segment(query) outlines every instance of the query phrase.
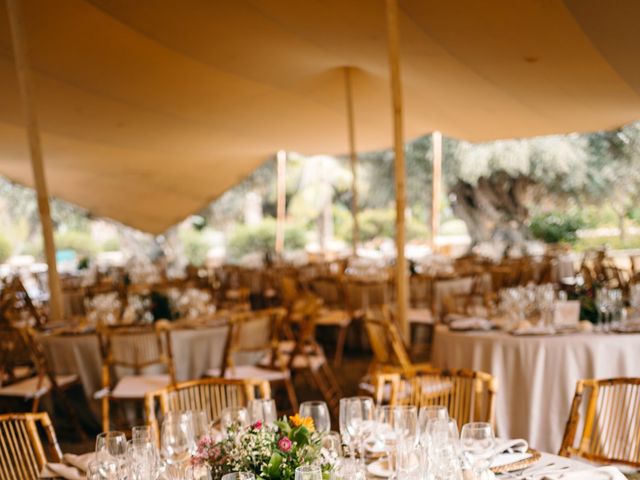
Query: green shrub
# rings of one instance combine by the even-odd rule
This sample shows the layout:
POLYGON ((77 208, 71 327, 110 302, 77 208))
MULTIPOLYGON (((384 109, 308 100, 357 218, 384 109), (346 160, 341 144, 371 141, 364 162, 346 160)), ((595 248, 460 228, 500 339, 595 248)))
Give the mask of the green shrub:
MULTIPOLYGON (((259 253, 264 254, 268 252, 273 253, 275 249, 276 225, 276 221, 272 218, 265 218, 259 225, 237 225, 228 242, 229 255, 233 258, 238 259, 249 253, 259 253)), ((287 226, 285 229, 285 249, 291 250, 303 248, 306 244, 306 236, 304 230, 297 226, 287 226)))
POLYGON ((574 243, 577 239, 577 230, 583 227, 585 222, 579 215, 560 212, 550 212, 548 213, 534 216, 530 222, 529 229, 534 237, 547 243, 556 243, 561 242, 574 243))
POLYGON ((0 234, 0 263, 4 263, 12 254, 13 248, 11 244, 7 238, 0 234))
POLYGON ((179 236, 183 246, 183 252, 189 263, 196 266, 200 266, 205 262, 210 246, 205 237, 204 234, 191 228, 187 228, 180 231, 179 236))
POLYGON ((55 235, 55 242, 56 250, 72 250, 80 255, 91 256, 97 252, 97 247, 89 232, 69 230, 70 231, 58 232, 55 235))
MULTIPOLYGON (((396 223, 395 225, 396 214, 394 209, 391 208, 387 209, 370 209, 362 211, 358 216, 361 241, 367 241, 379 238, 395 238, 396 223)), ((419 221, 414 217, 406 217, 406 234, 407 240, 424 239, 428 238, 429 232, 429 228, 423 223, 419 221)))

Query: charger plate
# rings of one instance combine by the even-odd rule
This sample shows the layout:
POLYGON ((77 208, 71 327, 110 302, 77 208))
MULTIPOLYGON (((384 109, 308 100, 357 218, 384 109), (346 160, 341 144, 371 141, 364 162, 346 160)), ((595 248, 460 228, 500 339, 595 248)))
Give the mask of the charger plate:
POLYGON ((505 473, 524 469, 539 461, 541 457, 541 453, 536 450, 532 449, 528 449, 526 453, 530 454, 531 456, 525 459, 495 467, 491 468, 491 471, 495 473, 505 473))

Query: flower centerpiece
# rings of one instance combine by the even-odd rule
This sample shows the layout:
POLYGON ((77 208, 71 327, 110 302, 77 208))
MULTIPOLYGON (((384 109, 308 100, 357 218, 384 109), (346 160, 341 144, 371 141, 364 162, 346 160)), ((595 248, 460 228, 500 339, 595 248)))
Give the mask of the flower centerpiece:
POLYGON ((322 465, 323 477, 327 478, 331 467, 328 457, 322 451, 322 434, 315 431, 312 418, 296 415, 280 419, 272 426, 267 426, 257 422, 247 427, 236 425, 231 426, 222 440, 216 441, 211 437, 206 437, 199 442, 196 453, 192 458, 193 467, 205 467, 209 469, 213 480, 219 480, 224 474, 232 472, 251 472, 261 479, 270 480, 291 480, 295 478, 295 471, 298 466, 315 463, 322 465))

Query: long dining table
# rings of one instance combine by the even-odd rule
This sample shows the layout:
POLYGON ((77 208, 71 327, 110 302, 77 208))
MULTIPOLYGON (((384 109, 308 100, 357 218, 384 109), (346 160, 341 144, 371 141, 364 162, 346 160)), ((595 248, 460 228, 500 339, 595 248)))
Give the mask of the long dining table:
POLYGON ((531 446, 542 451, 559 452, 577 381, 588 378, 640 377, 640 334, 577 333, 560 335, 518 336, 501 331, 471 332, 450 331, 447 326, 441 325, 436 328, 433 346, 432 361, 435 366, 442 368, 465 368, 487 372, 498 378, 498 390, 496 402, 496 425, 498 434, 503 437, 528 439, 531 446))

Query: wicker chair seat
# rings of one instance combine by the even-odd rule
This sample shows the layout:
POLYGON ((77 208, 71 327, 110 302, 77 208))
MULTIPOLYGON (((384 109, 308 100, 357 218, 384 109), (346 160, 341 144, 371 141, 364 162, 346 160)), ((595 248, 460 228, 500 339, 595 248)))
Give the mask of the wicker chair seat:
POLYGON ((110 393, 110 398, 125 399, 144 399, 146 394, 166 387, 171 384, 171 377, 167 374, 137 375, 124 376, 118 381, 116 385, 110 393))
MULTIPOLYGON (((273 382, 281 381, 290 378, 290 372, 286 370, 285 371, 267 368, 255 365, 239 365, 226 369, 224 378, 229 379, 241 380, 242 379, 255 379, 273 382)), ((221 369, 209 369, 205 375, 211 377, 219 377, 221 373, 221 369)))
MULTIPOLYGON (((36 377, 32 377, 27 379, 21 380, 0 388, 0 397, 4 396, 9 397, 18 397, 28 399, 32 399, 39 398, 49 393, 52 387, 51 382, 47 376, 42 379, 36 377)), ((77 375, 62 375, 54 377, 59 388, 64 388, 78 381, 77 375)))

